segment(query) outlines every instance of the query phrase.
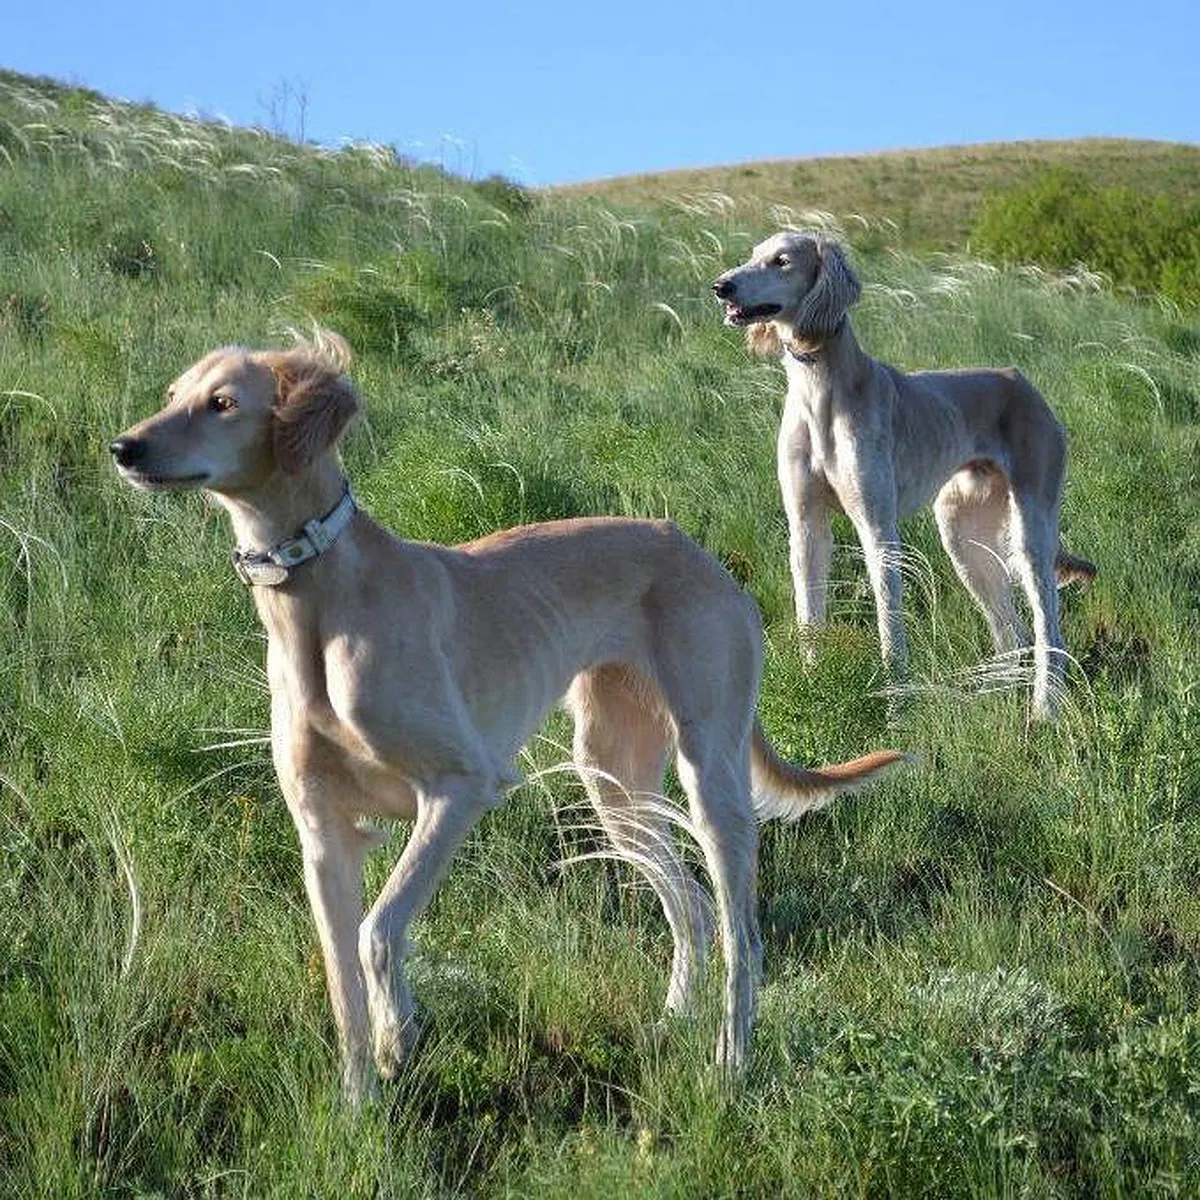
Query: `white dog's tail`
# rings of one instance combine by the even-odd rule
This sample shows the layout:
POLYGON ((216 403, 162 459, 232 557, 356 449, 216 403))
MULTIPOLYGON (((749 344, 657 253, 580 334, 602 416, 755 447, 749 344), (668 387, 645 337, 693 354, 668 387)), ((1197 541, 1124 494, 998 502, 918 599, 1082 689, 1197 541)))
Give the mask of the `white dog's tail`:
POLYGON ((775 752, 756 717, 753 730, 751 750, 751 784, 755 811, 760 821, 776 818, 789 821, 795 820, 807 813, 824 807, 839 793, 853 790, 869 782, 897 763, 907 761, 908 756, 895 750, 880 750, 849 761, 812 770, 786 761, 775 752))

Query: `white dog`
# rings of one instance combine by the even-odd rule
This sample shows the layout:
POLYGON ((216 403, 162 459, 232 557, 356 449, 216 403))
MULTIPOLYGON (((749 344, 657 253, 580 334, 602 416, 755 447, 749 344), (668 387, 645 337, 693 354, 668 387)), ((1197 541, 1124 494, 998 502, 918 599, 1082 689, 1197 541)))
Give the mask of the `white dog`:
POLYGON ((712 284, 730 325, 745 326, 754 352, 782 357, 789 385, 778 442, 778 472, 790 531, 790 558, 798 620, 803 632, 823 623, 832 546, 830 514, 844 511, 859 537, 874 592, 883 660, 895 671, 903 671, 908 656, 902 617, 898 521, 932 501, 941 539, 962 582, 983 611, 998 653, 1029 644, 1030 636, 1015 607, 1010 570, 1019 577, 1033 615, 1035 673, 1032 704, 1036 716, 1053 717, 1064 657, 1055 584, 1095 576, 1093 565, 1064 553, 1059 542, 1059 516, 1066 458, 1065 433, 1041 394, 1014 368, 905 373, 866 354, 855 339, 847 313, 861 289, 838 242, 818 232, 780 232, 755 247, 748 262, 723 274, 712 284))
POLYGON ((468 831, 516 780, 513 757, 564 692, 575 719, 574 756, 602 821, 621 854, 640 867, 660 898, 675 941, 667 1007, 683 1010, 692 998, 705 951, 707 898, 680 858, 653 796, 673 751, 711 877, 726 966, 725 1007, 717 1060, 731 1070, 743 1063, 752 1028, 761 951, 756 914, 757 815, 794 818, 885 769, 902 756, 886 750, 819 772, 792 766, 774 755, 754 714, 762 667, 761 624, 755 605, 718 563, 668 521, 586 519, 519 527, 455 549, 396 539, 355 507, 334 448, 359 402, 343 372, 349 360, 344 343, 330 336, 314 346, 262 353, 229 347, 207 355, 173 383, 164 410, 126 431, 110 445, 122 477, 141 489, 206 489, 228 510, 239 543, 235 563, 267 631, 273 754, 279 781, 301 839, 306 886, 321 942, 343 1057, 345 1090, 356 1101, 375 1090, 371 1058, 386 1076, 400 1068, 416 1036, 413 1008, 403 969, 409 925, 426 905, 468 831), (376 813, 416 822, 397 865, 364 919, 361 896, 363 859, 377 839, 359 821, 376 813))

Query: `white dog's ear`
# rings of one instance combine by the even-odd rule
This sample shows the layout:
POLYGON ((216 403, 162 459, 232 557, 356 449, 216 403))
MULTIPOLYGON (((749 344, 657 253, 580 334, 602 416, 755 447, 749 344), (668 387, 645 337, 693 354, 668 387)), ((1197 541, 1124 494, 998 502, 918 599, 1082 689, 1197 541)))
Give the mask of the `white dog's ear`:
POLYGON ((746 342, 751 353, 757 356, 764 357, 777 358, 781 356, 783 347, 773 322, 767 321, 752 323, 746 327, 746 342))
POLYGON ((845 313, 861 296, 861 287, 841 246, 835 241, 825 238, 813 238, 819 259, 817 276, 812 286, 801 302, 794 322, 797 332, 804 336, 832 337, 845 313))
POLYGON ((276 377, 277 393, 274 414, 274 448, 277 463, 287 473, 297 473, 335 446, 359 407, 358 394, 344 373, 349 355, 331 355, 321 346, 303 346, 296 349, 265 354, 262 359, 276 377))

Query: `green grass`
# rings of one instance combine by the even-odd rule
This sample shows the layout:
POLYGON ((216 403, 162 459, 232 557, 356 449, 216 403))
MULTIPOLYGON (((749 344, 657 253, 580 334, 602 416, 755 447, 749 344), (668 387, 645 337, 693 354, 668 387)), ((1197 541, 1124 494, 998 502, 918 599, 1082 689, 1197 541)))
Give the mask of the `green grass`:
MULTIPOLYGON (((904 367, 1014 362, 1045 391, 1071 432, 1064 533, 1103 573, 1089 593, 1065 596, 1065 629, 1076 660, 1059 726, 1027 728, 1022 691, 982 692, 985 630, 942 556, 927 516, 907 528, 921 582, 906 595, 917 694, 892 716, 880 693, 873 613, 848 527, 839 527, 832 623, 816 666, 804 667, 795 635, 772 448, 783 379, 722 327, 706 285, 771 226, 751 202, 626 203, 459 181, 367 146, 332 155, 6 75, 0 76, 0 1009, 0 1192, 7 1196, 178 1195, 1138 1196, 1200 1192, 1200 700, 1196 664, 1200 617, 1200 342, 1193 313, 1107 293, 1085 274, 1064 278, 913 251, 885 225, 846 223, 866 290, 854 319, 864 345, 904 367), (137 495, 117 482, 104 443, 157 405, 165 383, 202 352, 222 342, 274 343, 315 317, 352 337, 367 414, 345 447, 357 492, 374 515, 409 536, 456 541, 522 520, 596 512, 671 515, 723 559, 758 599, 768 625, 763 717, 781 751, 811 763, 895 744, 918 753, 921 764, 799 826, 764 830, 760 898, 767 970, 753 1065, 743 1086, 722 1092, 708 1070, 716 1028, 715 993, 696 1020, 655 1028, 669 969, 670 937, 651 897, 613 864, 559 865, 593 843, 575 829, 581 790, 555 767, 570 737, 558 717, 520 764, 532 780, 482 823, 416 930, 415 988, 428 1032, 420 1055, 378 1109, 357 1118, 338 1106, 332 1026, 293 835, 261 739, 267 718, 262 639, 247 596, 228 568, 229 529, 203 500, 137 495)), ((372 885, 384 877, 395 849, 370 861, 372 885)))

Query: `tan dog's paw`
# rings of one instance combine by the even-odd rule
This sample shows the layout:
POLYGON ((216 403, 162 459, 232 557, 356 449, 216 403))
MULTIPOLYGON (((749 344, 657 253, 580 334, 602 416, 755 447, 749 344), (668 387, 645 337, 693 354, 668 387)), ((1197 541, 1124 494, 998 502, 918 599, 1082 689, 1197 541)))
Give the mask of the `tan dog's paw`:
POLYGON ((410 1014, 405 1018, 388 1022, 384 1027, 376 1030, 374 1038, 374 1058, 379 1074, 389 1081, 397 1078, 411 1057, 420 1039, 421 1029, 416 1017, 410 1014))

